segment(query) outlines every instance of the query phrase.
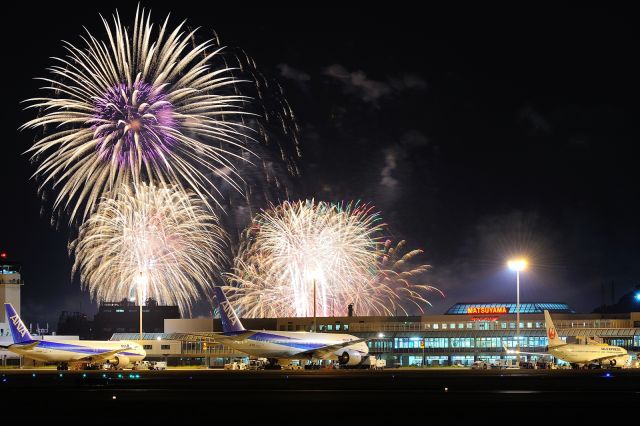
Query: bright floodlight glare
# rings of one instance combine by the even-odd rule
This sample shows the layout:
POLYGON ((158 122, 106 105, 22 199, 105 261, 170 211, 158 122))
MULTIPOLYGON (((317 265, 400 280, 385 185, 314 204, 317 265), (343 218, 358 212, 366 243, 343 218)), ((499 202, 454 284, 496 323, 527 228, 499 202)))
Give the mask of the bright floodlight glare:
POLYGON ((511 270, 515 271, 519 271, 523 270, 527 267, 527 263, 526 259, 521 258, 519 259, 508 260, 508 266, 511 270))
POLYGON ((384 334, 382 333, 378 333, 378 338, 383 338, 384 336, 384 334))
POLYGON ((640 301, 640 291, 638 291, 637 293, 636 291, 635 298, 638 301, 640 301))

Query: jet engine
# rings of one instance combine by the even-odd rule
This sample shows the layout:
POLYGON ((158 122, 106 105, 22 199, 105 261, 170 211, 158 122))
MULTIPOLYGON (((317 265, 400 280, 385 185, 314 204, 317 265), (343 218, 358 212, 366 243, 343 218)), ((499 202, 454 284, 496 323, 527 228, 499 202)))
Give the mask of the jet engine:
POLYGON ((117 355, 108 361, 108 363, 115 367, 122 368, 123 368, 130 364, 130 360, 129 357, 121 355, 117 355))
POLYGON ((352 366, 360 364, 362 361, 362 356, 360 352, 353 350, 345 350, 342 355, 338 356, 338 360, 340 365, 352 366))
POLYGON ((631 357, 627 354, 628 355, 623 355, 609 360, 609 365, 612 367, 616 367, 621 368, 626 365, 629 361, 631 357))

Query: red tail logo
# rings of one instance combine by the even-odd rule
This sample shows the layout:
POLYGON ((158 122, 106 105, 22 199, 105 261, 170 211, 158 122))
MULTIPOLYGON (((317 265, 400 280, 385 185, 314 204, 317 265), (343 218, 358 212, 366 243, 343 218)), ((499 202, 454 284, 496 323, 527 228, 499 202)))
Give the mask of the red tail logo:
POLYGON ((550 328, 548 331, 548 335, 549 339, 555 339, 556 337, 556 332, 555 328, 550 328))

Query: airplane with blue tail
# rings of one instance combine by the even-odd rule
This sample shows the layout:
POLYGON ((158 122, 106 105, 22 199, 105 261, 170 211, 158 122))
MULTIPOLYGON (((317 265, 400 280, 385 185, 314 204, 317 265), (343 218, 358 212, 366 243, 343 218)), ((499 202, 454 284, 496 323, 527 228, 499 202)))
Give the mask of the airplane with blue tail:
POLYGON ((5 309, 12 337, 13 344, 1 347, 22 356, 44 362, 58 364, 58 369, 65 370, 69 368, 69 364, 96 366, 102 364, 109 364, 115 368, 120 369, 133 365, 143 360, 146 356, 146 352, 140 344, 127 341, 93 341, 65 340, 51 341, 34 339, 13 307, 10 303, 5 303, 5 309))
POLYGON ((347 334, 330 333, 254 330, 246 330, 225 295, 221 287, 215 285, 214 290, 219 307, 223 332, 214 336, 216 341, 252 357, 269 359, 274 364, 281 364, 286 361, 306 359, 311 360, 329 360, 338 361, 341 366, 356 366, 362 364, 369 356, 368 339, 361 339, 355 336, 347 334))

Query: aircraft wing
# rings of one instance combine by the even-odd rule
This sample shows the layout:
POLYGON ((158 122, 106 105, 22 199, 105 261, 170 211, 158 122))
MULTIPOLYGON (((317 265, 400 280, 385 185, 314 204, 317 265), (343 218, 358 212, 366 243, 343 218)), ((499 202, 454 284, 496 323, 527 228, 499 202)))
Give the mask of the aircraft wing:
POLYGON ((530 355, 551 356, 555 356, 550 353, 548 352, 532 352, 518 351, 513 349, 509 349, 505 346, 503 344, 503 348, 507 354, 521 354, 530 355))
POLYGON ((623 356, 628 354, 613 354, 600 358, 598 358, 594 361, 600 361, 598 362, 606 361, 623 356))
POLYGON ((7 346, 2 346, 3 348, 7 348, 14 347, 23 350, 30 350, 36 347, 40 342, 41 341, 37 341, 26 344, 14 344, 7 346))
POLYGON ((89 355, 85 357, 75 360, 76 362, 81 361, 96 362, 107 361, 119 353, 125 351, 130 350, 130 348, 120 348, 115 350, 89 355))
POLYGON ((326 359, 334 355, 334 352, 340 349, 359 343, 368 341, 374 338, 366 338, 364 339, 358 339, 325 346, 302 352, 296 355, 301 355, 313 358, 326 359))
POLYGON ((219 343, 223 344, 226 342, 237 342, 242 341, 247 339, 257 333, 253 331, 244 331, 236 334, 216 334, 212 336, 215 341, 215 343, 219 343))

